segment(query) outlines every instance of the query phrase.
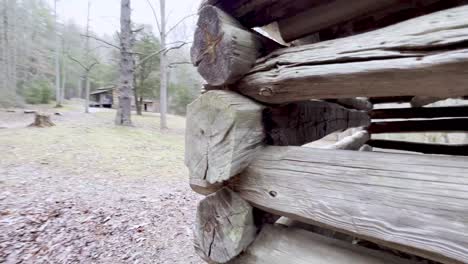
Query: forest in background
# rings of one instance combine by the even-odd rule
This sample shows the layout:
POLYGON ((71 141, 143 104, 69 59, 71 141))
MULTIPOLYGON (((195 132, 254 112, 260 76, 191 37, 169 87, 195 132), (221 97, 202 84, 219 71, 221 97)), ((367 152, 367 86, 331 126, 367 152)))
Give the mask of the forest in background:
MULTIPOLYGON (((54 7, 40 0, 3 0, 0 7, 1 22, 0 27, 0 107, 13 107, 28 104, 43 104, 52 102, 57 98, 67 99, 76 98, 85 98, 86 74, 85 68, 92 65, 89 71, 90 92, 99 88, 119 85, 119 66, 120 54, 118 33, 114 32, 100 36, 92 32, 92 23, 87 30, 72 21, 56 21, 54 7), (57 58, 59 63, 60 89, 56 89, 55 82, 57 58)), ((136 66, 134 74, 134 95, 140 100, 159 100, 160 82, 160 36, 154 32, 152 25, 132 25, 134 58, 136 66)), ((186 105, 197 95, 201 85, 201 81, 196 71, 190 64, 188 45, 179 45, 178 42, 186 44, 185 40, 178 40, 167 54, 168 112, 178 114, 184 114, 186 105)), ((182 23, 174 31, 185 30, 182 23)))

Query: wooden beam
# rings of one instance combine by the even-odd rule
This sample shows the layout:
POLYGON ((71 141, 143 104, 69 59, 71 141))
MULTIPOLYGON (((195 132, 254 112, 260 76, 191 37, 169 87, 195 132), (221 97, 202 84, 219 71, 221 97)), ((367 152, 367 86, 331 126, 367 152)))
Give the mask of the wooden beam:
POLYGON ((382 0, 378 1, 368 0, 355 1, 351 6, 347 0, 334 0, 314 8, 309 9, 293 16, 288 17, 278 21, 279 30, 280 30, 282 38, 287 42, 300 38, 345 21, 355 18, 362 15, 367 14, 391 7, 399 4, 402 1, 396 0, 382 0))
POLYGON ((269 107, 263 106, 243 96, 231 91, 211 90, 202 95, 189 105, 187 111, 185 163, 189 169, 192 189, 203 194, 210 193, 220 188, 221 185, 213 186, 213 184, 221 183, 238 174, 246 168, 257 152, 266 143, 274 145, 302 145, 321 138, 336 131, 345 130, 351 127, 366 126, 370 125, 370 120, 366 112, 347 109, 332 103, 317 101, 300 102, 276 107, 269 107))
POLYGON ((336 143, 335 144, 323 147, 323 149, 330 149, 351 150, 360 150, 366 143, 370 138, 370 136, 368 132, 364 130, 363 131, 359 131, 356 133, 350 136, 344 138, 336 143))
POLYGON ((450 107, 439 107, 417 108, 400 108, 382 109, 378 109, 370 111, 369 114, 372 119, 400 119, 423 118, 433 118, 456 117, 468 117, 468 106, 452 106, 450 107))
POLYGON ((468 6, 462 6, 420 17, 378 30, 346 38, 278 50, 258 60, 256 66, 232 88, 259 101, 270 103, 283 103, 307 99, 365 97, 410 96, 458 97, 468 94, 468 50, 463 43, 468 42, 468 6))
POLYGON ((422 107, 433 103, 447 99, 447 98, 434 97, 430 96, 416 96, 412 98, 410 102, 411 106, 415 108, 422 107))
POLYGON ((185 154, 185 164, 189 169, 191 178, 208 182, 205 186, 222 182, 239 173, 246 167, 257 151, 263 146, 264 136, 263 126, 261 122, 263 106, 233 92, 215 90, 207 92, 199 97, 187 107, 185 154))
POLYGON ((201 5, 201 8, 207 5, 214 5, 220 8, 234 17, 238 20, 245 26, 250 28, 255 27, 263 26, 280 19, 286 17, 296 14, 306 9, 318 6, 329 1, 330 0, 319 0, 315 1, 305 0, 297 0, 293 1, 287 0, 277 0, 273 1, 269 0, 238 0, 234 1, 230 0, 204 0, 201 5))
POLYGON ((465 202, 468 197, 468 163, 466 158, 348 151, 338 150, 326 150, 298 147, 267 147, 258 154, 256 158, 240 176, 231 182, 231 186, 249 203, 265 211, 303 222, 326 227, 371 241, 389 247, 444 263, 466 263, 468 259, 468 221, 466 217, 468 213, 465 202))
POLYGON ((359 110, 368 111, 373 109, 373 105, 371 104, 367 98, 341 98, 339 99, 326 100, 332 102, 333 102, 348 108, 359 110))
POLYGON ((314 100, 287 104, 282 106, 265 108, 263 114, 263 121, 266 134, 266 143, 270 145, 285 146, 300 146, 322 138, 336 131, 342 131, 352 127, 368 126, 371 123, 367 112, 347 109, 336 104, 314 100))
POLYGON ((264 227, 252 245, 239 257, 228 264, 307 264, 315 263, 340 264, 358 263, 361 264, 403 264, 416 263, 383 253, 365 248, 341 241, 332 239, 310 232, 296 228, 288 228, 280 226, 273 226, 269 225, 264 227))
POLYGON ((245 28, 241 25, 232 17, 216 7, 208 5, 200 11, 191 52, 192 63, 196 66, 201 76, 211 85, 220 85, 231 84, 237 81, 253 67, 257 58, 262 54, 267 53, 276 48, 280 47, 280 45, 269 39, 249 29, 245 28))
POLYGON ((198 205, 195 226, 195 247, 196 251, 202 258, 210 263, 225 263, 240 254, 255 238, 257 229, 254 223, 253 208, 245 201, 235 193, 227 188, 223 188, 215 193, 204 198, 198 205))
POLYGON ((367 144, 371 146, 376 148, 387 149, 393 149, 407 151, 418 152, 428 154, 456 155, 463 156, 468 156, 468 145, 464 144, 455 145, 455 144, 450 145, 444 144, 434 144, 413 142, 409 142, 388 140, 370 140, 367 144))
POLYGON ((446 119, 424 120, 399 121, 385 122, 373 122, 367 129, 370 134, 389 133, 401 133, 424 132, 463 132, 468 131, 468 118, 448 118, 446 119))

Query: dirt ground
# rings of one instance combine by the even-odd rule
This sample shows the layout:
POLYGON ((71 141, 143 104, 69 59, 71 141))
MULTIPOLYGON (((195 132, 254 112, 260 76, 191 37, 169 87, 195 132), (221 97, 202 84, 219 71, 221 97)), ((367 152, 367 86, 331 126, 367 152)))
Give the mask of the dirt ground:
MULTIPOLYGON (((114 112, 110 110, 96 110, 90 114, 84 114, 78 105, 69 105, 60 110, 61 116, 52 115, 52 121, 57 125, 50 128, 30 128, 26 127, 33 119, 33 115, 24 113, 20 110, 9 112, 0 109, 0 263, 203 263, 195 254, 192 245, 192 227, 196 204, 201 197, 193 193, 189 188, 187 171, 183 164, 184 117, 170 116, 168 122, 170 129, 164 132, 159 132, 158 115, 146 114, 142 117, 134 117, 135 127, 117 127, 113 125, 114 112)), ((42 110, 53 113, 57 110, 43 106, 42 110)))

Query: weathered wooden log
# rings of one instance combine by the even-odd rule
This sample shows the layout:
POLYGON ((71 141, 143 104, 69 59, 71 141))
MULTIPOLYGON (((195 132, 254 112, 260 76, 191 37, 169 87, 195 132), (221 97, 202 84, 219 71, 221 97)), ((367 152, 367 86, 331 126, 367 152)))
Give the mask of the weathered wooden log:
POLYGON ((376 148, 387 149, 391 149, 407 151, 418 152, 428 154, 458 155, 461 156, 468 156, 468 145, 464 144, 454 144, 450 145, 442 144, 434 144, 413 142, 409 142, 388 140, 377 140, 370 140, 367 144, 371 146, 376 148))
POLYGON ((372 119, 401 119, 424 118, 433 118, 456 117, 468 117, 468 106, 451 106, 449 107, 439 107, 417 108, 401 108, 379 109, 373 110, 368 113, 372 119))
POLYGON ((229 0, 204 0, 202 3, 200 9, 207 5, 213 5, 218 7, 233 16, 245 26, 250 28, 255 27, 263 26, 280 19, 286 17, 299 13, 308 8, 311 8, 322 4, 328 2, 328 0, 320 0, 316 1, 304 0, 297 0, 293 1, 287 0, 278 0, 274 1, 268 0, 239 0, 235 1, 229 0))
POLYGON ((387 133, 400 133, 423 132, 463 132, 468 131, 468 118, 445 118, 447 119, 424 120, 397 121, 387 122, 374 122, 367 128, 368 132, 372 134, 387 133))
POLYGON ((363 264, 403 264, 416 263, 383 253, 322 236, 303 230, 296 228, 290 228, 279 226, 273 226, 269 225, 264 227, 252 245, 239 257, 228 264, 307 264, 315 263, 340 264, 358 263, 363 264))
POLYGON ((326 4, 321 5, 315 8, 311 8, 293 16, 288 17, 278 21, 279 30, 280 30, 282 38, 287 42, 300 38, 345 21, 355 18, 362 15, 367 14, 391 7, 402 2, 398 0, 382 0, 378 1, 368 0, 355 1, 351 6, 347 0, 337 0, 335 1, 330 1, 326 4))
POLYGON ((254 66, 256 59, 261 55, 281 46, 273 41, 259 34, 244 27, 228 14, 216 7, 208 5, 203 8, 200 12, 194 37, 194 42, 191 49, 191 55, 192 63, 197 67, 200 74, 210 85, 220 85, 231 84, 235 82, 245 75, 254 66))
POLYGON ((349 108, 359 110, 368 111, 373 109, 373 105, 371 104, 367 98, 339 98, 341 99, 337 99, 327 100, 333 102, 346 107, 349 108))
MULTIPOLYGON (((213 90, 202 95, 187 107, 186 143, 185 162, 190 172, 191 184, 194 189, 205 189, 211 184, 222 182, 242 172, 248 165, 258 150, 266 143, 274 145, 302 145, 321 138, 331 133, 351 127, 366 126, 370 124, 370 120, 366 112, 347 109, 335 104, 319 101, 311 101, 295 103, 277 107, 265 107, 239 94, 229 91, 213 90), (203 180, 208 182, 203 184, 203 180)), ((214 186, 205 192, 211 192, 218 187, 214 186)))
POLYGON ((331 149, 350 150, 358 150, 362 147, 369 141, 370 137, 369 133, 367 131, 363 130, 356 133, 343 139, 332 145, 323 147, 323 149, 331 149))
POLYGON ((281 146, 299 146, 322 138, 329 134, 338 131, 342 131, 352 127, 368 126, 371 123, 367 112, 347 109, 336 104, 320 101, 306 101, 302 102, 292 103, 281 106, 265 108, 263 115, 263 119, 267 144, 281 146))
POLYGON ((429 96, 416 96, 412 98, 410 102, 411 106, 416 108, 425 106, 439 101, 445 100, 446 98, 435 97, 429 96))
POLYGON ((262 147, 264 139, 263 125, 261 124, 263 107, 249 99, 232 92, 214 90, 202 95, 188 106, 186 122, 185 163, 189 169, 191 178, 206 181, 212 184, 226 180, 242 171, 252 159, 258 149, 262 147))
POLYGON ((456 157, 432 156, 334 150, 326 150, 298 147, 267 147, 258 154, 255 159, 241 175, 230 183, 243 199, 262 210, 303 222, 326 227, 374 242, 389 247, 444 263, 466 263, 468 259, 468 211, 464 202, 468 197, 468 163, 466 158, 456 157))
POLYGON ((355 36, 302 46, 282 49, 258 60, 256 66, 232 88, 259 101, 271 103, 283 103, 307 99, 365 97, 406 96, 430 96, 446 98, 462 96, 468 94, 468 50, 463 45, 468 39, 468 6, 462 6, 420 17, 378 30, 355 36), (393 76, 390 82, 387 76, 393 76))
POLYGON ((225 263, 240 254, 255 239, 256 233, 256 227, 254 223, 253 208, 238 195, 227 188, 224 188, 205 198, 198 204, 195 227, 195 248, 197 252, 202 258, 210 263, 225 263))

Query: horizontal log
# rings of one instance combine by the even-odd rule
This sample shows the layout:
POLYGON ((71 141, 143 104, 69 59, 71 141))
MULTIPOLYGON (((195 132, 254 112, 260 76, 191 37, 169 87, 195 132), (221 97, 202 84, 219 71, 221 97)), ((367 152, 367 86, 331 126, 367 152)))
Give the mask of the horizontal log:
POLYGON ((263 114, 263 120, 266 136, 266 143, 270 145, 283 146, 300 146, 322 138, 336 131, 342 131, 352 127, 368 126, 370 122, 367 112, 347 109, 336 104, 320 101, 306 101, 304 102, 291 103, 282 106, 265 108, 263 114))
POLYGON ((445 98, 462 96, 468 94, 468 50, 463 43, 468 42, 468 6, 462 6, 420 17, 378 30, 355 36, 307 45, 282 49, 276 51, 265 57, 258 59, 255 67, 232 88, 247 96, 262 102, 273 103, 283 103, 307 99, 402 96, 431 96, 445 98))
POLYGON ((411 99, 410 103, 412 107, 416 108, 425 106, 439 101, 445 100, 446 98, 435 97, 431 96, 416 96, 411 99))
POLYGON ((277 0, 273 1, 269 0, 238 0, 234 1, 230 0, 204 0, 201 5, 202 8, 207 5, 213 5, 218 7, 233 16, 242 23, 245 27, 256 27, 263 26, 280 19, 286 17, 296 14, 308 8, 312 8, 330 1, 328 0, 319 0, 315 1, 305 0, 297 0, 293 1, 287 0, 277 0))
POLYGON ((209 193, 220 187, 210 185, 222 182, 238 174, 246 167, 253 158, 258 150, 262 148, 265 142, 274 145, 302 145, 321 138, 336 131, 345 130, 351 127, 368 126, 371 122, 366 112, 347 109, 335 104, 319 101, 300 102, 274 107, 263 106, 239 94, 230 91, 212 90, 202 95, 189 105, 187 111, 185 164, 189 167, 192 188, 198 192, 209 193))
POLYGON ((387 133, 401 133, 424 132, 463 132, 468 131, 468 118, 449 118, 445 119, 425 120, 396 121, 388 122, 374 122, 367 128, 368 132, 372 134, 387 133))
POLYGON ((424 143, 410 142, 387 140, 371 140, 366 143, 369 145, 376 148, 387 149, 391 149, 407 151, 418 152, 426 154, 434 154, 451 155, 468 156, 468 145, 464 144, 454 144, 450 145, 444 144, 434 144, 424 143))
POLYGON ((316 263, 339 264, 359 263, 360 264, 404 264, 415 263, 377 251, 364 248, 352 244, 318 235, 307 231, 296 228, 288 228, 280 226, 274 226, 268 225, 263 228, 252 245, 238 258, 228 263, 231 264, 307 264, 316 263))
POLYGON ((195 247, 196 251, 202 258, 210 263, 225 263, 240 254, 255 238, 257 229, 254 223, 253 208, 245 201, 236 194, 227 188, 223 188, 215 193, 204 198, 198 205, 195 226, 195 247))
POLYGON ((439 107, 417 108, 401 108, 379 109, 373 110, 368 113, 372 119, 400 119, 423 118, 433 118, 456 117, 468 117, 468 106, 453 106, 451 107, 439 107))
POLYGON ((232 17, 216 7, 207 5, 199 13, 199 17, 194 35, 194 41, 191 50, 191 56, 192 62, 197 68, 201 76, 211 85, 220 85, 231 84, 237 81, 253 67, 257 58, 262 54, 266 54, 272 50, 280 47, 280 45, 252 30, 245 28, 241 25, 232 17))
POLYGON ((396 0, 382 0, 378 1, 370 0, 355 1, 351 6, 347 0, 337 0, 335 1, 331 1, 326 4, 321 5, 315 8, 311 8, 293 16, 285 18, 279 21, 278 24, 282 37, 287 42, 289 42, 308 35, 337 24, 357 17, 366 14, 382 10, 399 4, 402 1, 396 0))
POLYGON ((267 147, 259 153, 247 169, 231 182, 231 186, 244 200, 265 211, 307 223, 322 226, 392 248, 444 263, 468 263, 468 210, 464 203, 468 197, 468 159, 459 157, 433 156, 335 150, 326 150, 298 147, 267 147))
POLYGON ((336 103, 345 107, 358 110, 368 111, 373 109, 373 105, 371 104, 367 98, 340 98, 342 99, 337 99, 327 100, 327 101, 336 103))
POLYGON ((350 150, 360 150, 366 143, 370 138, 369 132, 365 131, 358 131, 358 132, 350 136, 346 137, 332 145, 323 147, 323 149, 331 149, 350 150))

